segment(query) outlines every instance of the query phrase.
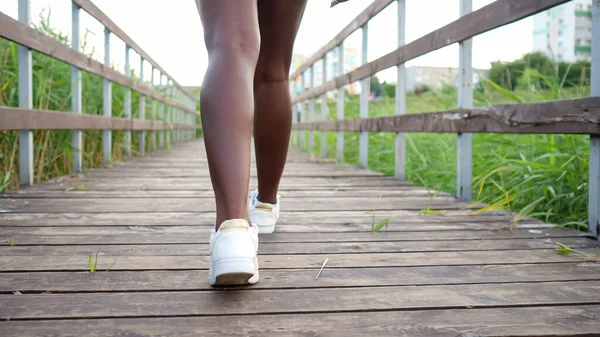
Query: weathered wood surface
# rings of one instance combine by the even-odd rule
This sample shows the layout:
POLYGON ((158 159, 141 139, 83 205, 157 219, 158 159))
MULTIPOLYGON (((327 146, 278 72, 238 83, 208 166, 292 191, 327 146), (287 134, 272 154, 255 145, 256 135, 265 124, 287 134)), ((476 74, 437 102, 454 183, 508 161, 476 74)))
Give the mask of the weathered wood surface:
MULTIPOLYGON (((593 255, 600 244, 580 233, 528 218, 512 224, 514 214, 503 211, 473 213, 477 209, 442 192, 432 200, 433 191, 362 170, 314 160, 292 149, 282 184, 282 215, 276 234, 260 237, 261 281, 256 286, 212 289, 207 281, 209 263, 208 240, 215 216, 213 198, 202 141, 180 144, 170 152, 162 151, 104 168, 6 193, 0 197, 0 326, 3 335, 35 336, 172 335, 206 336, 251 335, 259 331, 261 336, 397 336, 592 335, 600 330, 600 265, 582 256, 556 254, 556 241, 593 255), (372 234, 371 225, 383 219, 388 219, 389 227, 372 234), (98 272, 89 273, 89 256, 98 253, 98 272), (445 210, 444 214, 422 215, 419 211, 428 207, 445 210), (314 278, 326 258, 328 262, 318 279, 314 278)), ((255 176, 249 187, 255 188, 255 176)))
POLYGON ((153 131, 164 130, 175 130, 200 129, 202 125, 174 124, 170 124, 157 120, 144 120, 121 118, 108 118, 98 115, 74 114, 69 112, 27 109, 8 107, 0 107, 0 130, 132 130, 136 131, 145 130, 153 131))
POLYGON ((366 336, 394 337, 401 336, 427 337, 434 336, 444 337, 505 336, 596 336, 598 329, 597 319, 600 314, 600 305, 583 305, 577 306, 549 307, 496 309, 444 310, 428 310, 377 312, 339 313, 323 313, 299 315, 262 315, 238 316, 233 319, 226 316, 168 318, 88 319, 75 321, 63 320, 38 321, 34 327, 29 321, 11 321, 4 324, 7 335, 30 336, 40 336, 55 335, 58 330, 65 336, 113 336, 117 335, 156 336, 156 331, 161 331, 164 335, 183 336, 207 336, 211 337, 232 336, 250 336, 255 335, 275 337, 286 336, 329 336, 333 337, 366 336))
POLYGON ((441 112, 409 114, 359 119, 333 120, 294 124, 293 129, 300 130, 344 131, 365 132, 435 132, 458 133, 464 132, 473 133, 517 133, 534 134, 538 133, 555 134, 600 134, 600 98, 596 97, 573 99, 521 104, 501 104, 485 107, 466 109, 458 109, 441 112))
POLYGON ((0 37, 7 39, 54 58, 58 60, 75 66, 85 71, 107 79, 114 83, 129 87, 136 91, 184 111, 193 114, 199 115, 199 112, 147 86, 109 67, 104 66, 103 64, 83 54, 45 34, 16 20, 1 12, 0 13, 0 37))

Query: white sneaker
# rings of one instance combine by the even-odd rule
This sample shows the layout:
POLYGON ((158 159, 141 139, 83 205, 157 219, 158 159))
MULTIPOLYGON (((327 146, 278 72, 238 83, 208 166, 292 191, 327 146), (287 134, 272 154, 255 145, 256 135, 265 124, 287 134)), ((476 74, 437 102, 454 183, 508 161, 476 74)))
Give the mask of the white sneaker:
POLYGON ((275 226, 279 216, 280 198, 277 194, 277 204, 272 204, 260 202, 257 198, 258 194, 258 190, 254 190, 251 194, 249 203, 248 204, 248 215, 252 224, 258 226, 260 234, 269 234, 274 232, 275 226))
POLYGON ((216 232, 212 229, 210 240, 210 244, 211 262, 209 272, 210 285, 235 285, 254 284, 258 282, 259 278, 259 268, 257 255, 258 245, 258 228, 253 225, 249 225, 247 221, 242 219, 225 220, 216 232))

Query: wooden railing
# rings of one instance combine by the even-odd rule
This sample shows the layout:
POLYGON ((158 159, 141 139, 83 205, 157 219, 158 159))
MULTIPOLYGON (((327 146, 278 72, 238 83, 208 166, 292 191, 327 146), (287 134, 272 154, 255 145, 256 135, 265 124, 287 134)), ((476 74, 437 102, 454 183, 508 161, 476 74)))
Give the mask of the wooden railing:
POLYGON ((18 65, 19 107, 0 106, 0 130, 19 130, 19 176, 21 185, 33 185, 33 143, 32 130, 72 130, 72 172, 77 173, 82 171, 82 130, 103 130, 103 156, 105 164, 111 164, 112 130, 125 130, 123 149, 125 156, 129 158, 132 154, 131 131, 137 131, 139 138, 139 153, 144 154, 146 147, 146 131, 151 132, 151 150, 167 147, 173 143, 195 138, 196 129, 201 127, 196 122, 198 97, 194 96, 179 84, 94 4, 89 0, 72 0, 72 43, 70 47, 32 28, 29 0, 18 0, 18 21, 0 12, 0 37, 18 43, 18 65), (72 99, 70 112, 32 109, 32 51, 40 52, 72 66, 71 87, 72 99), (80 13, 82 9, 105 26, 104 35, 105 39, 104 64, 80 53, 80 13), (81 70, 103 78, 103 116, 82 114, 82 89, 81 70), (111 61, 110 40, 113 35, 125 43, 125 75, 110 67, 111 61), (112 117, 112 83, 121 84, 125 89, 123 118, 112 117), (130 55, 132 50, 140 56, 140 74, 138 79, 131 77, 130 55), (132 90, 140 94, 138 119, 132 118, 132 90), (150 63, 152 71, 148 78, 144 73, 145 62, 150 63), (152 106, 150 116, 146 116, 146 96, 152 106), (159 88, 155 88, 157 73, 159 88))
POLYGON ((563 100, 524 104, 496 105, 485 108, 473 108, 473 98, 472 37, 565 3, 569 0, 498 0, 472 13, 472 0, 460 0, 460 19, 405 45, 406 4, 404 0, 375 0, 332 40, 311 57, 289 77, 293 84, 301 77, 301 92, 292 92, 295 113, 301 117, 294 119, 293 130, 310 130, 307 143, 304 132, 300 132, 301 147, 314 153, 314 130, 322 130, 321 148, 322 156, 326 156, 326 131, 337 131, 337 159, 343 161, 344 155, 344 131, 360 132, 359 163, 361 167, 368 167, 368 132, 396 132, 395 174, 398 179, 405 179, 405 132, 433 132, 456 133, 458 137, 457 168, 457 198, 471 199, 472 161, 472 133, 590 134, 589 192, 588 211, 589 234, 597 238, 600 228, 600 0, 593 0, 593 17, 591 97, 571 100, 563 100), (406 114, 406 103, 405 62, 455 43, 459 43, 459 55, 458 110, 415 114, 406 114), (398 49, 367 63, 368 38, 368 24, 370 19, 383 10, 394 1, 398 3, 398 49), (361 94, 369 91, 369 77, 392 66, 397 66, 396 107, 395 116, 369 118, 369 95, 361 94), (362 53, 363 65, 347 73, 343 72, 343 40, 362 27, 362 53), (344 86, 361 80, 360 119, 344 120, 344 86), (337 89, 337 120, 326 120, 327 92, 337 89), (338 73, 328 81, 326 76, 327 53, 338 48, 338 73), (323 83, 317 87, 314 82, 314 70, 316 62, 323 59, 323 83), (315 100, 321 98, 322 116, 320 121, 315 120, 315 100), (305 75, 310 70, 311 75, 309 89, 305 90, 306 86, 305 75))

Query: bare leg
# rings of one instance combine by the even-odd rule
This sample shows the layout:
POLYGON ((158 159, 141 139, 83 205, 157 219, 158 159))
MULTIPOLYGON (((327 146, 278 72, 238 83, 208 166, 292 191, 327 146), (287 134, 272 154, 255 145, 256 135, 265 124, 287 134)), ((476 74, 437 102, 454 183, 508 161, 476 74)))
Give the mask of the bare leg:
POLYGON ((276 203, 276 196, 281 176, 285 165, 291 129, 292 113, 288 79, 293 47, 296 36, 306 5, 306 0, 258 0, 258 16, 260 28, 261 41, 260 52, 254 80, 254 103, 256 114, 254 120, 254 137, 258 177, 259 193, 258 198, 261 202, 276 203))
POLYGON ((253 116, 253 80, 260 47, 260 41, 256 0, 196 0, 204 29, 204 37, 209 56, 209 64, 202 87, 201 98, 201 116, 210 174, 215 195, 217 215, 216 230, 223 221, 233 219, 247 219, 247 202, 250 168, 250 147, 253 116))

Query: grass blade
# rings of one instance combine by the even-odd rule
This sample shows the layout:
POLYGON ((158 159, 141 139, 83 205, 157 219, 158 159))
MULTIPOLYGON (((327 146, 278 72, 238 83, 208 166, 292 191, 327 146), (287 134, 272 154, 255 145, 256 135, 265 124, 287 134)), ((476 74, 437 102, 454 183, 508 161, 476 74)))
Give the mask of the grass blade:
POLYGON ((318 273, 315 278, 315 280, 318 279, 318 278, 322 272, 324 268, 328 262, 328 258, 326 258, 323 263, 318 273))

